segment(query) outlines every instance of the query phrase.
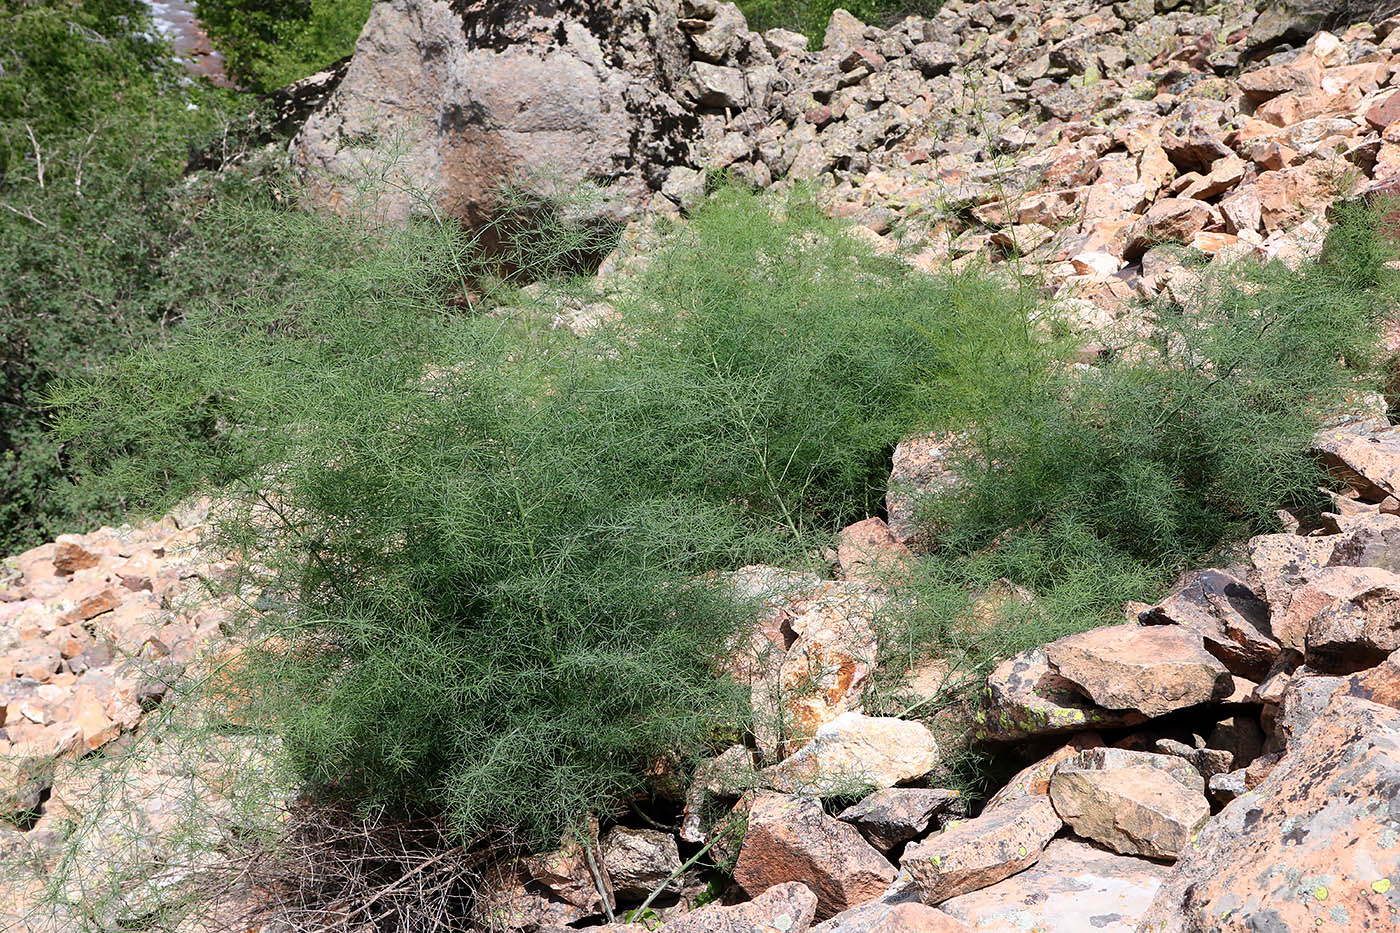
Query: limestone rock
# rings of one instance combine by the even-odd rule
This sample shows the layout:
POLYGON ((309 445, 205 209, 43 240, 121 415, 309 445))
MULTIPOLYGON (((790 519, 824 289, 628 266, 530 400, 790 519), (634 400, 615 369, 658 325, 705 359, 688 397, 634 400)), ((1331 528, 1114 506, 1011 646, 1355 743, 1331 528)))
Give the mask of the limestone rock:
POLYGON ((1096 629, 1064 638, 1044 647, 1046 659, 1056 672, 1084 691, 1098 705, 1109 709, 1138 711, 1147 716, 1158 716, 1201 703, 1217 701, 1230 696, 1234 683, 1227 669, 1203 647, 1199 634, 1174 626, 1119 625, 1096 629))
POLYGON ((898 845, 923 833, 937 814, 962 813, 964 800, 957 791, 932 788, 889 788, 875 793, 840 813, 838 818, 857 827, 868 841, 878 849, 886 852, 898 845))
POLYGON ((920 503, 925 498, 956 487, 959 481, 955 468, 960 451, 958 437, 950 432, 909 437, 896 444, 886 499, 889 529, 899 543, 922 547, 928 544, 916 518, 920 503))
POLYGON ((999 883, 943 902, 940 909, 965 922, 971 929, 1025 933, 1137 933, 1137 921, 1145 914, 1169 869, 1145 859, 1112 854, 1078 840, 1062 838, 1051 841, 1035 865, 999 883))
POLYGON ((908 872, 918 889, 923 902, 935 906, 953 897, 990 886, 1034 864, 1047 844, 1061 828, 1063 823, 1046 797, 1030 797, 1011 803, 973 819, 951 823, 940 832, 906 849, 901 859, 901 869, 908 872))
POLYGON ((1184 933, 1201 929, 1195 918, 1229 918, 1229 928, 1244 930, 1303 930, 1333 923, 1354 930, 1389 929, 1395 921, 1400 880, 1400 847, 1396 846, 1395 800, 1400 796, 1400 711, 1345 695, 1334 700, 1323 716, 1253 792, 1240 797, 1211 819, 1169 875, 1140 928, 1155 933, 1184 933))
POLYGON ((1394 496, 1400 488, 1400 428, 1393 428, 1376 434, 1360 435, 1340 430, 1317 435, 1313 441, 1313 449, 1336 476, 1358 487, 1371 501, 1379 501, 1388 496, 1394 496))
POLYGON ((842 715, 820 727, 812 739, 795 754, 764 772, 770 786, 780 791, 813 795, 833 795, 867 787, 885 788, 922 776, 932 770, 939 760, 938 746, 931 732, 920 723, 889 717, 871 717, 851 712, 842 715))
POLYGON ((893 866, 865 841, 854 827, 828 816, 816 799, 764 792, 757 795, 750 810, 748 827, 734 872, 735 881, 753 896, 797 879, 808 884, 816 895, 816 916, 823 920, 879 896, 896 876, 893 866))
POLYGON ((1058 765, 1050 785, 1050 799, 1060 817, 1079 835, 1106 846, 1122 854, 1175 859, 1210 815, 1203 778, 1191 765, 1173 756, 1113 748, 1084 751, 1058 765))

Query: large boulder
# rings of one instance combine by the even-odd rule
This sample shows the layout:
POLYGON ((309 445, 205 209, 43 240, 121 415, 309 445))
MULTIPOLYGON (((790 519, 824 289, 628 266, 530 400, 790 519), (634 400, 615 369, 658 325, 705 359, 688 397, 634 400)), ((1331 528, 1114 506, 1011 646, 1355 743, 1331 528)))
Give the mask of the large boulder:
MULTIPOLYGON (((772 886, 751 901, 733 906, 709 905, 684 914, 664 924, 659 928, 662 933, 763 933, 767 931, 782 931, 786 933, 806 933, 813 919, 818 900, 806 885, 796 881, 772 886)), ((637 925, 638 931, 647 929, 644 925, 637 925)))
POLYGON ((1140 929, 1161 933, 1213 930, 1393 929, 1400 903, 1400 848, 1395 845, 1400 828, 1400 711, 1352 696, 1340 696, 1255 790, 1233 801, 1206 825, 1169 875, 1140 929))
POLYGON ((612 184, 621 204, 641 199, 664 180, 663 166, 688 161, 688 140, 698 124, 690 109, 678 102, 691 62, 685 34, 679 29, 676 5, 665 0, 583 0, 565 5, 483 0, 394 0, 374 5, 343 80, 324 107, 308 119, 294 143, 295 155, 306 170, 312 199, 336 207, 352 195, 368 164, 381 163, 394 153, 392 169, 408 187, 426 192, 427 200, 407 190, 385 191, 374 207, 389 216, 409 216, 430 200, 438 209, 476 226, 493 211, 493 196, 500 183, 529 173, 541 187, 572 186, 585 179, 612 184))
POLYGON ((811 740, 793 755, 764 773, 774 788, 786 792, 820 796, 837 795, 872 787, 885 788, 920 777, 930 772, 939 762, 939 748, 930 730, 920 723, 891 717, 874 717, 848 712, 821 726, 811 740))

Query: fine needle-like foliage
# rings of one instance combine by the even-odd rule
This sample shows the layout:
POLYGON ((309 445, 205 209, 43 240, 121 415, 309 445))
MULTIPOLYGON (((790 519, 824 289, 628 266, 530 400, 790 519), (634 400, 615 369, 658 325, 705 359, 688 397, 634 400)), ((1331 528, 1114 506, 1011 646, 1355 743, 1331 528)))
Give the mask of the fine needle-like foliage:
POLYGON ((1007 372, 1001 404, 978 413, 963 430, 959 486, 925 503, 927 526, 941 550, 920 567, 927 591, 915 616, 923 651, 971 654, 973 666, 1115 618, 1127 600, 1153 599, 1178 574, 1252 534, 1274 529, 1278 508, 1317 513, 1326 477, 1307 446, 1326 421, 1354 410, 1367 391, 1375 399, 1378 327, 1393 308, 1397 289, 1393 247, 1381 232, 1381 211, 1354 204, 1342 211, 1321 258, 1293 270, 1280 263, 1195 267, 1196 287, 1174 290, 1147 309, 1156 325, 1150 342, 1092 368, 1063 366, 1007 372), (1007 612, 1002 625, 978 628, 952 622, 967 615, 967 598, 999 581, 1009 579, 1034 597, 1007 612))
POLYGON ((720 673, 724 657, 752 614, 711 572, 788 558, 877 502, 890 446, 919 414, 921 397, 939 380, 968 382, 966 355, 948 348, 999 330, 985 320, 994 285, 909 279, 895 262, 877 259, 800 197, 774 211, 754 196, 725 191, 670 240, 635 289, 618 300, 619 321, 584 338, 540 327, 529 311, 468 312, 457 299, 486 268, 472 241, 435 224, 391 232, 345 219, 282 217, 288 284, 255 300, 208 308, 172 342, 120 362, 99 379, 71 383, 59 396, 64 428, 94 478, 152 498, 218 483, 229 503, 220 543, 245 555, 263 593, 263 662, 251 666, 253 684, 282 730, 285 747, 311 788, 356 800, 446 808, 464 833, 506 823, 541 838, 636 787, 654 760, 704 751, 715 730, 743 724, 735 689, 720 673))
MULTIPOLYGON (((494 262, 449 226, 422 223, 392 232, 351 218, 280 217, 285 283, 245 301, 212 304, 173 341, 117 363, 97 379, 70 382, 55 400, 91 484, 115 483, 153 502, 215 483, 224 501, 219 544, 244 557, 242 587, 260 590, 247 683, 307 786, 327 797, 446 812, 463 835, 509 825, 540 841, 745 729, 744 699, 722 672, 754 615, 725 583, 724 571, 759 562, 797 565, 847 522, 879 512, 892 444, 914 430, 959 428, 969 444, 960 492, 929 506, 940 552, 923 565, 915 610, 892 645, 979 656, 1097 622, 1123 598, 1146 595, 1173 570, 1257 525, 1276 505, 1301 503, 1319 478, 1305 457, 1308 433, 1353 383, 1387 277, 1362 218, 1342 225, 1329 260, 1302 270, 1239 270, 1208 279, 1192 308, 1157 307, 1162 339, 1147 351, 1083 371, 1067 366, 1053 309, 1031 288, 978 271, 930 278, 871 251, 799 194, 783 202, 722 188, 648 255, 646 268, 611 298, 616 310, 583 336, 552 328, 509 283, 576 249, 520 249, 494 262), (1035 595, 997 645, 964 637, 968 590, 1006 576, 1035 595), (461 300, 488 279, 487 300, 461 300)), ((546 228, 539 242, 569 243, 546 228)))

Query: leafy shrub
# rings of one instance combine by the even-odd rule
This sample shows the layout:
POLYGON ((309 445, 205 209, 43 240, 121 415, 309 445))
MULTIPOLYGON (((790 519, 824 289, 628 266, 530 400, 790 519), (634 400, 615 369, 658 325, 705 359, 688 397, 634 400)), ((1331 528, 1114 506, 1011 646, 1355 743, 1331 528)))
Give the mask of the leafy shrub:
POLYGON ((942 6, 942 0, 738 0, 737 4, 744 13, 752 30, 761 31, 778 26, 805 33, 816 48, 820 46, 832 12, 839 7, 845 9, 866 23, 883 26, 908 15, 930 16, 942 6))
POLYGON ((213 43, 224 54, 229 74, 251 90, 266 93, 323 69, 350 55, 369 14, 372 0, 201 0, 198 13, 213 43))
POLYGON ((0 551, 9 552, 105 518, 122 497, 100 499, 56 495, 53 487, 65 474, 62 448, 46 436, 41 397, 52 377, 82 371, 172 327, 189 303, 213 291, 232 297, 276 263, 263 252, 255 231, 221 227, 209 209, 217 201, 270 203, 274 192, 256 173, 244 172, 186 180, 181 173, 191 142, 211 135, 238 106, 236 97, 191 84, 168 63, 163 46, 153 41, 145 6, 136 0, 5 0, 0 25, 0 551))

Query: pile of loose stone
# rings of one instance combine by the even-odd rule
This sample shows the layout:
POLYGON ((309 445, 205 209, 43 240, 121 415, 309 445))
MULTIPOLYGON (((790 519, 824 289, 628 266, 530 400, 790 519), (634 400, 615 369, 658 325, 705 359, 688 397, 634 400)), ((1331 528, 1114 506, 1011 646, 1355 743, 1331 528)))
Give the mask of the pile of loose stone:
MULTIPOLYGON (((591 874, 579 843, 515 866, 486 904, 495 925, 525 929, 575 924, 659 890, 663 930, 1001 930, 1389 929, 1400 916, 1400 616, 1400 428, 1389 427, 1381 410, 1322 432, 1315 451, 1347 485, 1321 526, 1257 537, 1242 565, 1191 573, 1159 604, 1127 606, 1127 622, 1057 640, 1001 663, 986 682, 974 720, 976 739, 1024 754, 1053 743, 970 816, 964 799, 936 781, 959 738, 939 742, 927 726, 864 709, 879 640, 872 621, 886 595, 874 586, 909 556, 905 543, 878 518, 848 528, 835 558, 835 580, 820 580, 772 568, 749 568, 734 577, 749 594, 773 597, 735 671, 754 685, 755 708, 770 710, 781 727, 702 766, 687 794, 679 832, 616 825, 594 839, 602 878, 591 874), (729 902, 687 910, 701 893, 698 876, 683 871, 680 852, 702 842, 735 864, 729 902), (830 806, 859 786, 877 789, 851 806, 830 806)), ((910 492, 939 482, 946 441, 917 437, 900 445, 890 511, 898 526, 910 492)), ((908 695, 927 697, 939 690, 948 669, 934 665, 911 675, 908 695)))
MULTIPOLYGON (((1279 45, 1290 25, 1248 3, 1220 3, 1199 14, 1190 5, 1139 0, 1109 4, 1070 0, 1036 3, 951 0, 932 19, 910 18, 887 31, 866 25, 840 10, 833 15, 821 51, 807 51, 803 37, 777 29, 754 36, 732 4, 690 0, 682 6, 696 61, 689 73, 701 125, 694 152, 698 169, 725 168, 761 186, 804 179, 821 185, 832 211, 860 220, 878 244, 907 246, 921 266, 1020 256, 1042 267, 1058 287, 1116 311, 1127 298, 1159 293, 1182 263, 1158 244, 1182 244, 1210 256, 1296 259, 1313 253, 1321 242, 1330 203, 1392 179, 1400 167, 1400 97, 1394 96, 1400 19, 1316 34, 1301 48, 1279 45)), ((672 169, 661 191, 678 205, 691 205, 703 187, 700 172, 683 165, 672 169)))

